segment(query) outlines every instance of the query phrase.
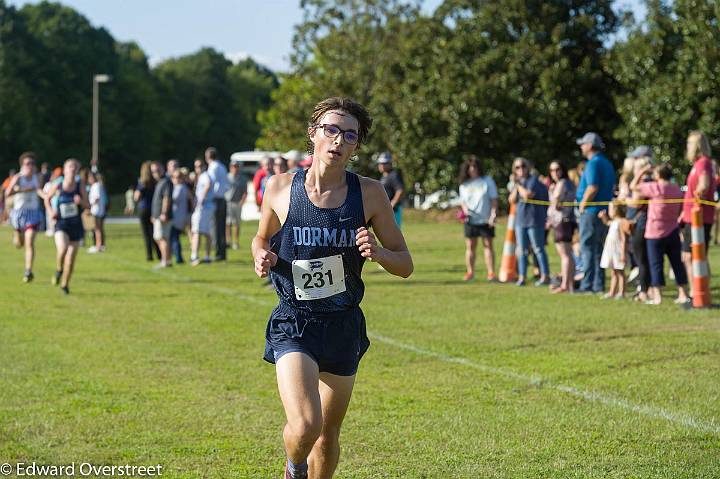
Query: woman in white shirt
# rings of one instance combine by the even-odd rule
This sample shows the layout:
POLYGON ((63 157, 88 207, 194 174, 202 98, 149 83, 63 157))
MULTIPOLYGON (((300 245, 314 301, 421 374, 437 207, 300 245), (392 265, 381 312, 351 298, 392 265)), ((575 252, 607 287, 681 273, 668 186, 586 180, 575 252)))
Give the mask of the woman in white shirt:
POLYGON ((459 190, 463 215, 466 250, 465 258, 467 271, 464 277, 464 281, 472 281, 475 276, 475 261, 478 238, 482 238, 488 281, 496 282, 493 242, 498 200, 497 188, 492 178, 481 174, 480 161, 472 154, 462 165, 459 180, 460 185, 459 190))
POLYGON ((106 215, 107 201, 107 197, 102 176, 98 173, 91 172, 88 177, 90 188, 88 200, 90 204, 90 211, 94 221, 94 227, 95 245, 88 249, 88 253, 97 253, 105 250, 104 219, 106 215))

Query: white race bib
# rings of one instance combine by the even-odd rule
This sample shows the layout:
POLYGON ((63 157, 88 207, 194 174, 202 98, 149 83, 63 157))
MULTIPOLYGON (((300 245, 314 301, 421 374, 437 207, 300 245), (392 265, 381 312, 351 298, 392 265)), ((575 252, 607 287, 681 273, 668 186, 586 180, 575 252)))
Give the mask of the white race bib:
POLYGON ((346 289, 344 274, 344 266, 341 254, 327 257, 308 260, 294 260, 292 263, 292 270, 295 293, 298 300, 312 300, 326 298, 345 291, 346 289))
POLYGON ((73 217, 78 216, 79 212, 78 205, 74 203, 61 203, 59 206, 60 213, 60 217, 64 219, 73 217))

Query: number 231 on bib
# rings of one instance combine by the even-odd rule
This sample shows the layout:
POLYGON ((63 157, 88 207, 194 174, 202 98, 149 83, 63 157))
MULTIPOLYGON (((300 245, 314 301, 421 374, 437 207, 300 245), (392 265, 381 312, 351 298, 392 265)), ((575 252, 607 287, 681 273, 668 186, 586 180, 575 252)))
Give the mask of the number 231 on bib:
POLYGON ((341 254, 332 256, 307 260, 294 260, 292 263, 292 270, 295 293, 297 300, 313 300, 326 298, 345 291, 346 289, 344 274, 344 266, 341 254))

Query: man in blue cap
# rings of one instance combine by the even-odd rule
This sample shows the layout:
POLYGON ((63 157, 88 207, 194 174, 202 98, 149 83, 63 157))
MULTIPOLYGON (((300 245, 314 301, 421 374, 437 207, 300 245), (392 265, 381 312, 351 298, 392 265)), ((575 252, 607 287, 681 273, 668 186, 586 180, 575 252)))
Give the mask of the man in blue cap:
POLYGON ((598 216, 599 212, 607 209, 607 205, 593 205, 587 203, 596 202, 607 202, 612 201, 616 178, 614 167, 602 152, 605 146, 600 136, 593 132, 589 132, 576 141, 581 149, 582 154, 588 161, 578 185, 576 198, 579 204, 579 227, 581 256, 584 267, 584 274, 578 292, 589 292, 598 293, 604 290, 604 271, 600 266, 602 251, 607 231, 607 227, 598 216))

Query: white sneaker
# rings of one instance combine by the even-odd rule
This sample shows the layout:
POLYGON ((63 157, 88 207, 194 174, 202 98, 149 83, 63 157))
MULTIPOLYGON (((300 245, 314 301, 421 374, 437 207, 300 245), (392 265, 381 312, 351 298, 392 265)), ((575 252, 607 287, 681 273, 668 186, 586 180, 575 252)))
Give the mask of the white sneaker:
POLYGON ((90 247, 87 251, 89 254, 93 254, 98 253, 99 250, 94 246, 90 247))
POLYGON ((639 269, 638 267, 634 267, 630 272, 628 278, 628 282, 633 282, 639 275, 639 269))

